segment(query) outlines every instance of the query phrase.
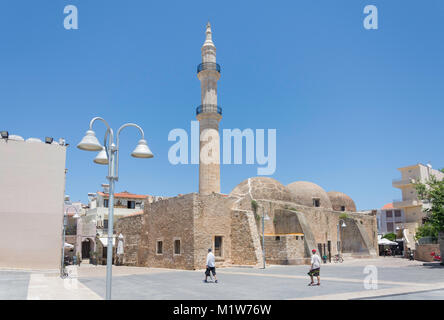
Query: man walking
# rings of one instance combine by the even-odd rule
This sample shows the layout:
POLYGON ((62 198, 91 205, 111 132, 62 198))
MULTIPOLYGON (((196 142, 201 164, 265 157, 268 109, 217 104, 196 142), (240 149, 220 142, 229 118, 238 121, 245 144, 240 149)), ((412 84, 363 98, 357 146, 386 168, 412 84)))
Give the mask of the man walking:
POLYGON ((312 250, 311 263, 311 267, 309 272, 308 273, 311 279, 311 281, 309 284, 309 286, 311 286, 315 285, 313 278, 315 275, 317 278, 317 283, 316 285, 320 286, 320 272, 321 258, 316 254, 316 250, 314 249, 312 250))
POLYGON ((218 283, 218 281, 216 277, 215 262, 215 257, 213 253, 211 248, 209 248, 208 251, 208 253, 206 261, 206 267, 205 278, 204 282, 207 283, 207 277, 210 276, 210 272, 211 272, 215 280, 215 283, 218 283))

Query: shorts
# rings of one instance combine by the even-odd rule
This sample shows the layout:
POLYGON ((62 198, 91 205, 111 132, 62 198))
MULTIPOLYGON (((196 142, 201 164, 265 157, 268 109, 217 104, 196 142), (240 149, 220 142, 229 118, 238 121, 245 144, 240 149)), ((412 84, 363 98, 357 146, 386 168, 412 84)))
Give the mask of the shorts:
POLYGON ((216 271, 215 267, 207 267, 205 274, 206 276, 210 276, 210 271, 214 277, 216 275, 216 271))
POLYGON ((313 269, 308 272, 308 275, 317 277, 320 276, 320 268, 316 268, 318 269, 313 269))

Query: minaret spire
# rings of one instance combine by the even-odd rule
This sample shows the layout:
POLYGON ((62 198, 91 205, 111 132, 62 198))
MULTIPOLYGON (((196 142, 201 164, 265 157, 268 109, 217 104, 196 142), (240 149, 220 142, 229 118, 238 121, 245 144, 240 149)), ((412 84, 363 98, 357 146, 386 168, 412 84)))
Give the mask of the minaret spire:
POLYGON ((206 39, 201 49, 202 57, 202 63, 198 65, 197 71, 197 75, 201 83, 201 105, 196 108, 196 117, 200 124, 199 175, 199 193, 203 194, 220 193, 220 147, 219 122, 222 117, 222 110, 217 103, 217 82, 220 77, 220 67, 216 62, 216 48, 212 40, 212 33, 210 21, 206 26, 206 39))
POLYGON ((211 25, 209 21, 208 20, 206 27, 206 39, 204 45, 213 45, 214 47, 214 43, 212 41, 212 34, 211 25))

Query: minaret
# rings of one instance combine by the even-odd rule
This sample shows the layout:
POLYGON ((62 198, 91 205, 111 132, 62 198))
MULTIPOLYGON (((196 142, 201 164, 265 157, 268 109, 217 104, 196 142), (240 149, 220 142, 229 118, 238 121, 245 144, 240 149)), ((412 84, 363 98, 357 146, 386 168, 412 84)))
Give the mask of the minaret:
POLYGON ((197 71, 197 75, 201 83, 201 104, 196 110, 196 117, 200 124, 200 145, 199 168, 199 193, 202 194, 220 193, 220 149, 219 122, 222 117, 222 110, 217 104, 217 82, 220 77, 220 67, 216 62, 216 48, 212 40, 211 24, 208 22, 206 28, 206 39, 201 49, 202 57, 202 63, 198 65, 197 71))

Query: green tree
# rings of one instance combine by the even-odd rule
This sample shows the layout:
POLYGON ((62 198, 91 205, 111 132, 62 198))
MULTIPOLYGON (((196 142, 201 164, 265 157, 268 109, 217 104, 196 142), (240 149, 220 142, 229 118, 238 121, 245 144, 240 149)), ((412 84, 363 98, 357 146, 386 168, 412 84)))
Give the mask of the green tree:
POLYGON ((391 241, 395 241, 396 239, 396 234, 393 233, 389 233, 383 236, 383 238, 385 238, 391 241))
MULTIPOLYGON (((418 195, 419 199, 430 204, 430 207, 423 211, 427 213, 426 223, 418 229, 418 236, 430 236, 436 239, 439 232, 444 232, 444 180, 439 180, 433 175, 431 175, 429 180, 424 183, 419 182, 414 184, 418 195)), ((444 169, 439 170, 444 173, 444 169)))

